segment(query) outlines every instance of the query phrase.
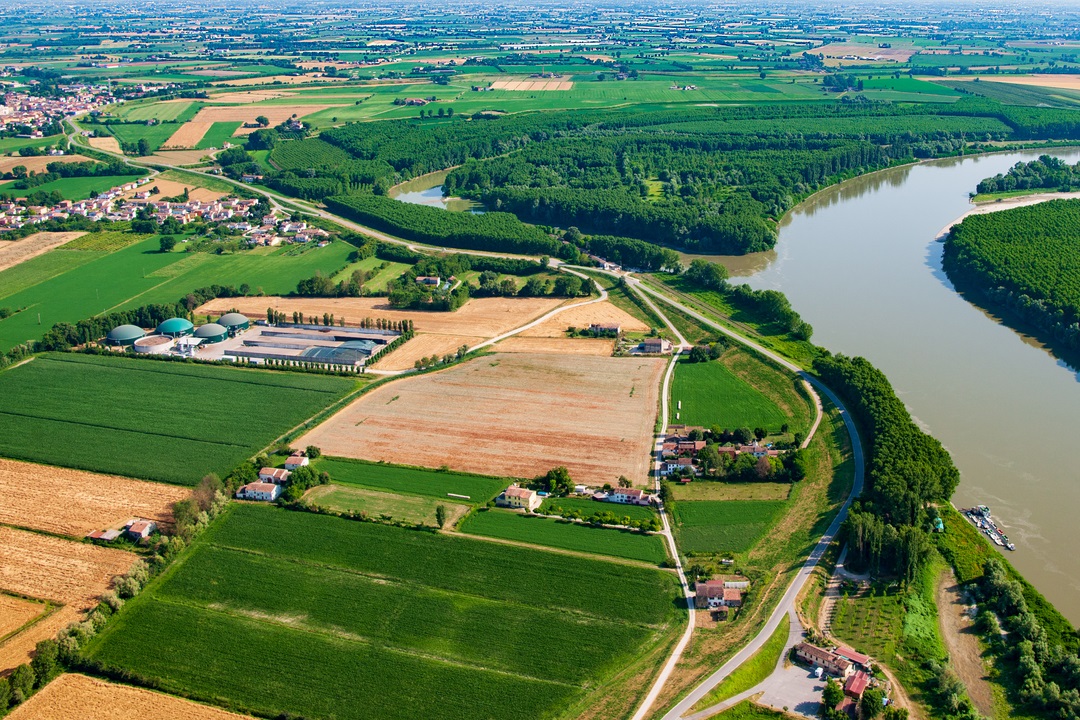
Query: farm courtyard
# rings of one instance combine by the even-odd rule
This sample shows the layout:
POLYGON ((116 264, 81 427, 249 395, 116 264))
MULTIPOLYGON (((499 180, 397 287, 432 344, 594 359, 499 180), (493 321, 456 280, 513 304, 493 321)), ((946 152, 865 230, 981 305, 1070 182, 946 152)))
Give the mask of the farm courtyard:
POLYGON ((659 358, 623 358, 515 353, 481 357, 443 371, 393 382, 368 393, 295 442, 298 446, 317 445, 328 455, 525 478, 535 477, 558 465, 566 465, 575 481, 583 483, 614 483, 622 474, 637 484, 645 484, 650 467, 655 412, 664 360, 659 358))

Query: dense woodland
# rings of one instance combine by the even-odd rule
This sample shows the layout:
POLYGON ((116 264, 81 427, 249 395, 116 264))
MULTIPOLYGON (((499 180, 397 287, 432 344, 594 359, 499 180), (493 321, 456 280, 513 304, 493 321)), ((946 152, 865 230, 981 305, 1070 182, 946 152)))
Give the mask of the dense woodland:
POLYGON ((1080 200, 1056 200, 994 213, 969 216, 953 228, 945 242, 943 265, 950 278, 961 290, 971 291, 996 309, 1000 309, 1043 332, 1053 342, 1070 351, 1080 351, 1080 200))
POLYGON ((1060 159, 1045 155, 1033 161, 1016 163, 1007 173, 984 179, 977 185, 977 193, 984 194, 1042 189, 1068 192, 1080 187, 1080 164, 1070 166, 1060 159))
MULTIPOLYGON (((396 182, 436 170, 454 168, 445 181, 446 193, 478 200, 494 211, 508 211, 527 223, 578 228, 588 234, 635 239, 688 250, 737 254, 767 249, 775 243, 777 220, 795 203, 820 188, 849 176, 916 159, 956 154, 972 143, 1011 139, 1080 137, 1080 123, 1073 114, 1048 108, 1007 107, 983 98, 966 98, 949 106, 906 106, 867 102, 682 109, 634 109, 448 118, 429 124, 409 120, 350 124, 323 132, 319 138, 282 142, 275 146, 270 159, 278 169, 264 181, 279 191, 313 200, 333 197, 333 209, 405 237, 432 242, 445 235, 450 246, 518 252, 531 230, 500 221, 498 239, 480 229, 456 227, 460 221, 438 220, 427 207, 396 208, 378 200, 396 182)), ((531 252, 556 253, 552 246, 531 252)))
POLYGON ((928 508, 931 503, 948 501, 959 482, 959 473, 940 442, 917 427, 903 403, 897 396, 885 375, 864 358, 836 355, 815 359, 813 372, 842 397, 859 426, 866 452, 866 486, 860 500, 853 505, 843 529, 853 566, 872 569, 876 573, 894 573, 911 580, 932 548, 927 531, 930 520, 928 508))

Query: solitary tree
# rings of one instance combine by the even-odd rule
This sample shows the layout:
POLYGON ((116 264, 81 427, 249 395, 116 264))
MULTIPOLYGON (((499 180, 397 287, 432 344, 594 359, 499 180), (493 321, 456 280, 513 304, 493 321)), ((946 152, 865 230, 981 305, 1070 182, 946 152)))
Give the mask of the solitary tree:
POLYGON ((160 252, 165 253, 171 252, 177 243, 176 237, 169 235, 162 235, 159 241, 159 246, 160 252))
POLYGON ((447 512, 445 506, 440 504, 436 508, 436 520, 439 528, 443 528, 445 524, 447 517, 447 512))
POLYGON ((261 127, 268 127, 270 123, 269 119, 265 115, 261 115, 256 117, 256 123, 261 127))
POLYGON ((624 476, 620 476, 618 479, 618 486, 621 488, 629 488, 633 485, 630 480, 624 476))

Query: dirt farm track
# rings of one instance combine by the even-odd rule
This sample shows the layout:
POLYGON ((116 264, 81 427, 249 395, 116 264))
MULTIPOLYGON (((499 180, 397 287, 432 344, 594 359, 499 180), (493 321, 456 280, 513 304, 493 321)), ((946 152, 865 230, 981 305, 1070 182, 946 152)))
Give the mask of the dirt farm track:
POLYGON ((241 720, 248 717, 156 692, 112 683, 78 674, 65 674, 54 680, 7 716, 11 720, 128 720, 135 717, 144 720, 241 720))
POLYGON ((486 474, 530 478, 565 464, 576 482, 613 484, 621 474, 639 485, 647 482, 650 467, 654 420, 664 359, 655 358, 618 358, 581 355, 502 353, 475 359, 440 372, 396 380, 366 394, 297 441, 297 446, 317 445, 328 455, 453 469, 486 474))

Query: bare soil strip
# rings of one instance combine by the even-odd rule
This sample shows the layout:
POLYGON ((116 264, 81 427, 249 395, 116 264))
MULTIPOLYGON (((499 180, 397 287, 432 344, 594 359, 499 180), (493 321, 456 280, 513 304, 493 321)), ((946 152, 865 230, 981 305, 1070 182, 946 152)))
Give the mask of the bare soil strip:
POLYGON ((132 517, 147 518, 167 526, 172 524, 171 504, 189 497, 189 489, 164 484, 9 460, 0 459, 0 523, 81 538, 92 531, 118 526, 132 517))
POLYGON ((981 657, 982 652, 975 630, 973 621, 963 600, 962 591, 951 570, 942 574, 939 579, 936 594, 940 625, 943 637, 953 668, 967 689, 968 694, 979 713, 985 717, 994 717, 993 694, 981 657))
POLYGON ((42 254, 58 246, 82 236, 85 232, 39 232, 19 240, 9 241, 0 241, 0 271, 13 267, 32 258, 42 254))
POLYGON ((543 354, 503 354, 475 359, 437 373, 392 382, 368 393, 298 440, 298 446, 317 445, 328 455, 456 469, 470 472, 531 478, 559 465, 566 465, 575 481, 585 483, 615 482, 622 474, 640 486, 648 482, 659 381, 665 362, 656 358, 620 358, 543 354))
POLYGON ((25 703, 19 706, 8 716, 9 720, 126 720, 137 717, 141 720, 237 720, 249 717, 156 692, 112 683, 78 674, 65 674, 54 680, 25 703))

